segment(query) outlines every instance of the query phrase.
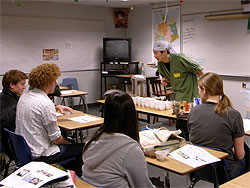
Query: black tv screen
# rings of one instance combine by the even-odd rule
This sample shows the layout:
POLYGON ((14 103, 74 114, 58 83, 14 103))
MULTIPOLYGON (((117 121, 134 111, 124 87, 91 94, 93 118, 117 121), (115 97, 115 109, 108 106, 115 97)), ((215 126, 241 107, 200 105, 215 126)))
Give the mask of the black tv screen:
POLYGON ((106 62, 131 62, 131 39, 127 38, 103 38, 103 60, 106 62))

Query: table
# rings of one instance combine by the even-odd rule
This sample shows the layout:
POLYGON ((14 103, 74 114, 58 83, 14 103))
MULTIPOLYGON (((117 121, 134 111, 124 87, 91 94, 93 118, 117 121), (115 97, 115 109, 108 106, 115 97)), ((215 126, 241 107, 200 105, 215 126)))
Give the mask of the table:
POLYGON ((75 184, 76 188, 94 188, 96 187, 92 185, 87 183, 87 182, 84 181, 78 178, 75 179, 75 184))
POLYGON ((85 112, 89 111, 88 110, 87 104, 86 102, 85 95, 88 95, 88 92, 81 91, 77 90, 64 90, 66 91, 61 91, 61 96, 59 96, 63 98, 61 104, 64 105, 65 105, 65 98, 71 98, 71 107, 73 107, 73 104, 72 97, 80 97, 79 105, 80 105, 82 101, 82 103, 84 111, 85 112))
MULTIPOLYGON (((145 121, 148 123, 150 123, 150 115, 152 115, 164 118, 173 119, 177 120, 176 123, 176 127, 177 129, 181 129, 182 133, 181 132, 180 136, 184 137, 186 141, 189 141, 189 135, 188 131, 186 118, 179 118, 175 115, 177 114, 172 114, 172 110, 159 110, 145 107, 141 107, 136 105, 135 107, 138 113, 146 114, 147 116, 147 120, 143 119, 138 119, 141 121, 145 121)), ((103 104, 104 104, 105 100, 97 100, 98 103, 103 104)))
POLYGON ((250 136, 250 130, 249 130, 245 132, 245 134, 250 136))
POLYGON ((61 127, 68 130, 82 130, 97 127, 104 123, 104 119, 101 117, 99 117, 87 114, 80 111, 74 110, 73 109, 73 113, 71 115, 67 115, 59 116, 57 118, 57 124, 61 127), (83 115, 93 116, 91 117, 99 118, 99 120, 95 121, 93 121, 85 123, 80 123, 67 119, 72 117, 85 116, 83 115))
MULTIPOLYGON (((166 187, 170 187, 169 173, 167 172, 173 172, 180 175, 185 175, 202 168, 202 166, 200 167, 194 168, 183 163, 167 156, 166 159, 166 161, 160 161, 155 158, 151 158, 146 156, 146 160, 148 163, 149 164, 165 170, 166 175, 165 176, 165 181, 166 187)), ((220 159, 226 158, 228 155, 227 153, 210 149, 206 148, 203 148, 211 154, 220 159)), ((189 180, 189 177, 188 178, 189 180)))
MULTIPOLYGON (((131 81, 132 76, 137 75, 135 74, 126 74, 122 75, 115 75, 115 77, 116 77, 123 80, 124 86, 124 90, 126 93, 126 84, 129 84, 131 81)), ((150 97, 150 80, 153 80, 159 77, 157 76, 148 76, 144 75, 146 79, 146 83, 147 97, 150 97)))
POLYGON ((236 178, 221 185, 220 188, 231 188, 235 187, 240 188, 249 188, 250 184, 250 172, 248 172, 236 178))
MULTIPOLYGON (((60 127, 65 129, 68 130, 73 131, 77 131, 76 133, 78 133, 78 131, 84 130, 91 128, 97 127, 104 123, 104 119, 101 117, 99 117, 87 114, 80 111, 77 111, 75 109, 71 115, 67 115, 59 116, 57 118, 57 123, 60 127), (100 119, 98 120, 85 123, 80 123, 67 119, 73 117, 83 116, 86 115, 93 117, 98 118, 100 119)), ((84 141, 83 140, 82 132, 80 132, 80 142, 84 141)), ((78 136, 77 137, 78 139, 78 136)))
MULTIPOLYGON (((181 119, 179 118, 177 118, 176 114, 172 114, 172 110, 159 110, 145 107, 141 107, 137 105, 135 105, 136 110, 140 113, 151 115, 157 116, 165 118, 176 119, 181 119)), ((105 103, 105 100, 97 100, 98 103, 103 104, 105 103)), ((182 119, 186 120, 185 118, 180 118, 182 119)), ((147 122, 150 123, 150 121, 147 122)))

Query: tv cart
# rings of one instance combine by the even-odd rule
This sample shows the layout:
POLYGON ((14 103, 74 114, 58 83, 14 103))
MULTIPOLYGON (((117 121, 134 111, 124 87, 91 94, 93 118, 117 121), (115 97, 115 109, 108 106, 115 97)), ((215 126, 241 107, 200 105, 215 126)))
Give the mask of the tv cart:
POLYGON ((100 97, 102 100, 104 92, 107 90, 107 78, 113 78, 117 75, 128 74, 139 74, 139 62, 101 62, 100 72, 101 74, 101 84, 100 97), (133 71, 131 70, 132 66, 134 66, 134 70, 133 71), (103 82, 104 80, 104 84, 103 86, 103 82), (103 92, 103 88, 104 86, 104 90, 103 92))

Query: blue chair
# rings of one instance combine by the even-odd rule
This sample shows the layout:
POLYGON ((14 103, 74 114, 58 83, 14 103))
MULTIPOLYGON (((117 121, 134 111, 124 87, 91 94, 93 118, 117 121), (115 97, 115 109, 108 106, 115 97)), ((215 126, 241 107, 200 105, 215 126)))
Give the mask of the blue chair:
POLYGON ((62 86, 65 87, 69 87, 70 89, 79 90, 78 85, 77 79, 72 77, 67 77, 69 78, 64 78, 62 81, 62 86))
MULTIPOLYGON (((212 183, 213 183, 215 188, 219 187, 219 185, 224 183, 230 180, 228 170, 229 172, 229 167, 226 159, 222 159, 221 161, 207 165, 204 167, 190 174, 191 183, 189 186, 189 188, 193 188, 196 183, 200 180, 206 181, 212 183)), ((198 145, 198 146, 219 151, 221 151, 220 149, 216 148, 209 147, 203 146, 198 145)))
MULTIPOLYGON (((64 87, 68 87, 69 89, 78 90, 79 90, 77 79, 73 77, 67 77, 69 78, 64 78, 62 81, 62 86, 64 87)), ((77 97, 80 97, 79 104, 80 106, 82 103, 84 111, 84 112, 88 112, 88 108, 85 97, 84 95, 81 95, 77 97)), ((73 109, 73 98, 71 97, 63 97, 61 104, 64 105, 65 105, 65 98, 69 98, 70 100, 70 102, 68 102, 72 105, 70 105, 73 109)))
POLYGON ((8 133, 9 137, 9 144, 14 160, 17 167, 20 167, 32 161, 33 159, 30 148, 29 147, 26 141, 23 136, 13 132, 6 129, 3 129, 8 133))
MULTIPOLYGON (((3 129, 8 133, 9 137, 9 143, 12 154, 14 158, 15 163, 18 168, 30 162, 35 159, 32 156, 32 154, 30 148, 27 143, 24 137, 23 136, 13 132, 6 129, 3 129)), ((76 159, 76 157, 72 157, 59 162, 58 163, 63 166, 66 165, 72 161, 76 159)))

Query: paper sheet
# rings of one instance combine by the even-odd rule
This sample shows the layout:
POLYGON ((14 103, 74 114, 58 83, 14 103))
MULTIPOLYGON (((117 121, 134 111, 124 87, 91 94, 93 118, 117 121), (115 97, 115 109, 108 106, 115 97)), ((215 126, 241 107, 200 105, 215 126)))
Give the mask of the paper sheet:
POLYGON ((212 155, 204 149, 203 148, 188 144, 174 151, 169 154, 170 157, 181 162, 194 168, 219 161, 221 160, 217 158, 212 155))
POLYGON ((96 118, 91 116, 85 115, 84 116, 80 116, 76 117, 68 118, 69 119, 76 122, 81 123, 88 123, 88 122, 100 120, 100 118, 96 118))
POLYGON ((68 94, 71 94, 77 90, 64 90, 62 91, 61 92, 62 95, 68 94))
POLYGON ((56 112, 56 116, 59 117, 59 116, 63 116, 63 114, 56 112))
POLYGON ((245 132, 250 130, 250 119, 243 119, 243 123, 244 129, 245 132))

